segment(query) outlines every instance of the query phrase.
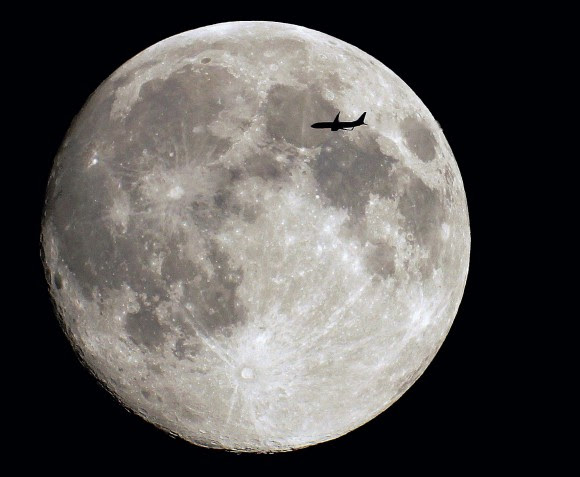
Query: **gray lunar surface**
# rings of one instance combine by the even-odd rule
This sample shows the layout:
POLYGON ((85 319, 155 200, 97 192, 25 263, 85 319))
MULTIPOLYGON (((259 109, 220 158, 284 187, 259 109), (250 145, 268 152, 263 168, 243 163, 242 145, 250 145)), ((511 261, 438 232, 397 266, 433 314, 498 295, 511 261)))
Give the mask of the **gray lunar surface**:
POLYGON ((297 26, 265 22, 236 22, 211 26, 177 35, 152 46, 121 66, 95 91, 73 123, 56 158, 48 186, 42 233, 42 245, 51 294, 65 331, 85 364, 124 405, 155 425, 198 445, 239 451, 270 452, 295 449, 335 438, 363 425, 398 399, 424 371, 444 340, 456 314, 468 272, 470 237, 466 198, 456 161, 439 125, 413 91, 388 68, 360 50, 333 37, 297 26), (331 121, 339 110, 342 120, 354 120, 365 110, 367 126, 339 132, 309 128, 315 121, 331 121))

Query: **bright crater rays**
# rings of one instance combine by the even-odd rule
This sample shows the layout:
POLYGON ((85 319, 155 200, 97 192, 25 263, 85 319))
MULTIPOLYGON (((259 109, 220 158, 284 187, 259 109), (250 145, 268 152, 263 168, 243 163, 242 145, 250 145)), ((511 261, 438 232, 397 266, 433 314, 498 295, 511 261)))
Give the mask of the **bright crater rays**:
POLYGON ((468 270, 470 241, 466 199, 457 164, 440 127, 416 95, 393 72, 363 52, 333 37, 297 26, 264 22, 238 22, 211 26, 172 37, 138 54, 109 77, 89 100, 70 129, 57 156, 48 187, 42 241, 51 293, 66 333, 88 367, 128 407, 152 423, 198 445, 242 451, 265 452, 289 450, 336 438, 367 422, 398 399, 423 372, 443 342, 459 306, 468 270), (341 116, 355 118, 366 110, 368 126, 337 133, 309 128, 313 122, 332 119, 341 110, 341 116))

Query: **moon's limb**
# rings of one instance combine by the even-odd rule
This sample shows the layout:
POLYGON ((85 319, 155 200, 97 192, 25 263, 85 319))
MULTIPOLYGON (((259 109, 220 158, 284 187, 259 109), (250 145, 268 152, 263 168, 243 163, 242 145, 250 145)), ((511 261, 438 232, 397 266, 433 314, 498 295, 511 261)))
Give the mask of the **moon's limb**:
POLYGON ((123 65, 97 89, 71 127, 55 161, 47 194, 42 242, 52 295, 68 336, 88 366, 124 404, 158 426, 203 446, 252 451, 288 450, 335 438, 363 424, 393 403, 422 373, 446 337, 460 302, 468 270, 470 239, 465 193, 455 159, 438 124, 414 93, 389 69, 355 47, 321 33, 291 25, 263 22, 238 22, 212 26, 177 35, 151 47, 123 65), (366 109, 369 125, 344 134, 312 130, 308 125, 341 111, 344 117, 357 117, 366 109))

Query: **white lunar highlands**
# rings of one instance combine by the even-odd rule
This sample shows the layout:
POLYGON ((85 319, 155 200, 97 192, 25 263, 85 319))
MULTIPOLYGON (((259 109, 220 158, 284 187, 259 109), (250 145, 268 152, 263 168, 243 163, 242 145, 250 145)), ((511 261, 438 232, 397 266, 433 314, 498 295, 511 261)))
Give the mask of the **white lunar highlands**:
POLYGON ((386 67, 357 48, 322 33, 292 25, 264 22, 235 22, 211 26, 180 34, 154 45, 124 64, 96 90, 72 125, 55 160, 48 187, 42 238, 45 266, 57 312, 71 342, 87 366, 123 404, 154 424, 197 445, 241 451, 272 452, 299 448, 338 437, 370 420, 398 399, 424 371, 446 337, 461 300, 468 270, 470 237, 466 199, 458 167, 439 125, 412 90, 386 67), (342 120, 353 120, 367 110, 366 125, 349 132, 310 129, 310 123, 330 120, 340 111, 342 120))

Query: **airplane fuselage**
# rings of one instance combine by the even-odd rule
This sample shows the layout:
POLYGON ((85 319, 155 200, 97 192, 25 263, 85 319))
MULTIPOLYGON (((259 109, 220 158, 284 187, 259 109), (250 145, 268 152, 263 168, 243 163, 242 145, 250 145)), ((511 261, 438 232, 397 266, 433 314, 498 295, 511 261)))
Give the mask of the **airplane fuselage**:
POLYGON ((355 127, 361 125, 355 122, 357 121, 350 122, 340 122, 336 123, 332 122, 320 122, 312 124, 311 127, 317 129, 324 129, 328 128, 332 131, 337 131, 340 129, 351 129, 355 127))

